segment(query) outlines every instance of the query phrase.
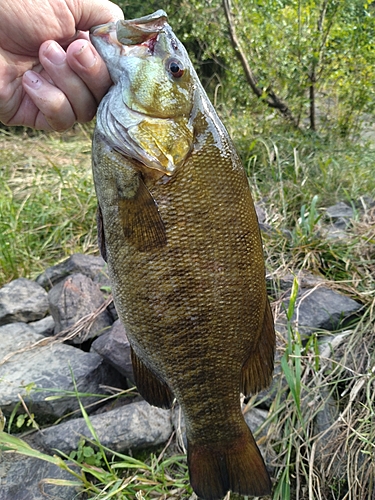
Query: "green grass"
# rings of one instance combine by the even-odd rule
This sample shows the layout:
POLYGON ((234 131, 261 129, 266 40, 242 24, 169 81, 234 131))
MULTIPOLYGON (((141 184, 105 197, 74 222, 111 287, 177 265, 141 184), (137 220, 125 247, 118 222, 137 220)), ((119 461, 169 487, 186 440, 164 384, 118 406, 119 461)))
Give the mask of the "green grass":
POLYGON ((92 181, 90 156, 91 150, 89 135, 82 128, 63 136, 38 134, 31 138, 26 134, 14 135, 0 129, 0 285, 18 277, 34 277, 47 266, 51 265, 75 252, 96 252, 95 214, 96 200, 92 181))
MULTIPOLYGON (((347 328, 340 344, 321 353, 320 336, 315 334, 302 341, 298 331, 289 320, 285 337, 278 334, 278 363, 273 386, 274 398, 268 418, 263 427, 268 429, 262 439, 274 480, 273 500, 347 500, 370 499, 374 493, 375 461, 375 356, 374 312, 375 299, 375 209, 361 210, 361 197, 375 198, 375 147, 333 137, 327 138, 291 132, 265 124, 258 126, 259 135, 254 136, 252 120, 228 116, 226 122, 242 156, 255 199, 266 210, 266 222, 273 229, 263 236, 267 270, 275 280, 289 272, 308 271, 330 280, 330 286, 365 304, 363 316, 347 328), (324 208, 339 201, 345 201, 356 209, 356 216, 343 241, 325 238, 324 208), (316 418, 334 400, 339 401, 337 421, 318 436, 314 431, 316 418), (345 462, 345 467, 335 469, 333 457, 345 462)), ((96 252, 95 197, 91 176, 89 130, 80 127, 64 135, 13 135, 0 129, 0 285, 20 276, 33 278, 45 268, 76 252, 96 252)), ((72 473, 72 480, 93 499, 115 498, 122 499, 166 499, 189 498, 190 494, 185 458, 178 450, 174 441, 157 455, 135 458, 116 453, 101 446, 92 429, 92 441, 81 441, 79 448, 64 462, 61 457, 38 456, 59 465, 72 473)), ((0 436, 1 447, 36 457, 21 439, 4 432, 0 436)), ((295 293, 290 302, 289 319, 293 312, 295 293)), ((280 304, 276 301, 274 306, 277 317, 280 304)), ((89 425, 89 420, 82 405, 81 410, 89 425)), ((258 406, 265 401, 252 402, 258 406)))

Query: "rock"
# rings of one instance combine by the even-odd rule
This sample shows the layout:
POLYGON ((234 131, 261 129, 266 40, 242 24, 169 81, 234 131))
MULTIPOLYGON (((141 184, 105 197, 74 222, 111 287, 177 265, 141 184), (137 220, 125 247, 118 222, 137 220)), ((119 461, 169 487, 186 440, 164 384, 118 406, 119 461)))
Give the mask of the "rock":
MULTIPOLYGON (((344 326, 345 322, 362 308, 362 305, 348 297, 330 289, 323 287, 319 287, 311 290, 300 289, 296 303, 294 314, 292 319, 293 323, 298 324, 298 328, 303 327, 307 327, 307 333, 312 330, 322 329, 327 330, 336 330, 344 326)), ((287 310, 289 301, 285 301, 284 305, 287 310)), ((281 323, 286 321, 285 316, 281 323)))
POLYGON ((117 370, 126 377, 134 381, 133 371, 131 357, 131 351, 130 344, 127 337, 125 329, 120 320, 116 320, 113 324, 112 327, 93 342, 91 349, 96 352, 106 360, 108 364, 112 365, 117 370))
POLYGON ((320 285, 326 281, 321 276, 310 273, 303 270, 301 270, 296 274, 287 273, 281 276, 276 276, 277 283, 275 287, 277 289, 286 290, 286 291, 291 289, 295 278, 296 278, 298 282, 299 288, 313 288, 318 285, 320 285))
POLYGON ((0 500, 44 500, 49 499, 68 500, 83 498, 77 492, 76 488, 47 483, 42 481, 47 478, 57 480, 74 480, 74 477, 68 472, 53 464, 37 458, 26 457, 15 453, 2 453, 0 465, 0 500))
MULTIPOLYGON (((172 432, 171 411, 157 408, 143 401, 126 405, 106 413, 90 416, 90 421, 101 444, 116 452, 126 452, 130 449, 135 449, 158 445, 167 441, 172 432)), ((84 436, 91 440, 92 436, 83 418, 78 418, 43 430, 37 437, 41 444, 52 451, 57 449, 67 454, 78 448, 79 437, 84 436)))
POLYGON ((329 240, 342 240, 347 238, 346 230, 349 226, 355 214, 354 209, 350 206, 343 202, 336 203, 337 204, 327 208, 326 211, 326 216, 331 220, 331 224, 321 230, 321 236, 329 240))
POLYGON ((368 195, 362 195, 355 203, 355 207, 360 210, 364 212, 368 211, 369 210, 374 207, 375 207, 375 199, 372 197, 368 195))
POLYGON ((19 278, 0 288, 0 326, 12 322, 29 322, 42 319, 47 314, 48 308, 48 303, 47 294, 43 288, 33 281, 23 278, 19 278))
POLYGON ((335 221, 332 227, 336 229, 337 230, 341 230, 343 231, 347 229, 350 224, 350 220, 344 217, 338 217, 335 221))
POLYGON ((35 333, 40 334, 44 336, 50 336, 54 334, 55 323, 53 317, 51 316, 46 316, 46 317, 38 321, 32 322, 28 324, 33 328, 33 329, 35 333))
MULTIPOLYGON (((86 353, 72 346, 59 343, 51 343, 48 338, 35 333, 32 327, 23 323, 16 323, 0 327, 0 345, 2 346, 0 364, 0 405, 5 415, 9 415, 20 401, 18 394, 22 396, 29 408, 35 415, 37 421, 43 421, 60 417, 71 411, 78 409, 79 404, 75 395, 64 395, 64 391, 74 392, 74 386, 72 378, 73 373, 79 392, 83 393, 98 394, 103 393, 102 385, 125 388, 126 384, 125 379, 99 356, 95 353, 86 353), (24 351, 9 357, 11 354, 20 349, 24 351), (45 399, 51 396, 61 396, 61 398, 45 399), (36 347, 30 348, 37 342, 41 343, 36 347)), ((100 399, 95 396, 83 397, 84 405, 96 402, 100 399)))
POLYGON ((0 368, 3 362, 3 360, 10 354, 18 350, 26 348, 43 338, 41 335, 36 333, 30 324, 28 324, 21 322, 16 323, 11 323, 0 327, 0 343, 1 347, 0 368))
POLYGON ((322 231, 322 235, 325 238, 329 240, 347 240, 348 237, 347 232, 334 224, 330 225, 322 231))
MULTIPOLYGON (((85 275, 78 273, 70 276, 66 278, 53 287, 48 293, 49 308, 55 323, 55 328, 54 333, 56 334, 76 324, 80 319, 93 313, 103 304, 105 300, 100 290, 98 285, 85 275)), ((105 309, 90 325, 90 329, 81 333, 73 339, 73 343, 80 344, 86 340, 99 335, 113 323, 112 317, 105 309)))
POLYGON ((266 212, 264 206, 262 206, 258 203, 256 203, 254 204, 257 216, 258 222, 259 224, 263 224, 265 222, 266 218, 266 212))
POLYGON ((110 313, 112 318, 114 322, 119 319, 119 318, 114 301, 113 301, 109 304, 108 309, 109 313, 110 313))
MULTIPOLYGON (((268 416, 268 411, 257 408, 250 408, 244 413, 244 417, 246 422, 250 429, 254 432, 263 425, 268 416)), ((262 430, 261 435, 265 435, 267 432, 267 427, 262 430)))
POLYGON ((341 218, 352 219, 354 216, 354 211, 352 207, 343 202, 340 202, 326 209, 326 215, 332 219, 337 219, 341 218))
POLYGON ((109 285, 109 279, 105 272, 106 263, 101 257, 81 254, 74 254, 66 260, 61 263, 46 269, 46 271, 37 277, 36 282, 44 288, 48 290, 54 285, 61 281, 68 276, 72 274, 80 273, 90 278, 95 282, 105 285, 109 285))
POLYGON ((335 430, 333 427, 340 414, 339 402, 331 395, 331 391, 322 383, 319 396, 320 396, 320 401, 315 403, 315 409, 319 405, 321 408, 317 414, 314 423, 314 434, 319 436, 324 434, 324 439, 318 438, 317 443, 318 449, 322 448, 327 441, 333 442, 337 436, 337 427, 335 430))

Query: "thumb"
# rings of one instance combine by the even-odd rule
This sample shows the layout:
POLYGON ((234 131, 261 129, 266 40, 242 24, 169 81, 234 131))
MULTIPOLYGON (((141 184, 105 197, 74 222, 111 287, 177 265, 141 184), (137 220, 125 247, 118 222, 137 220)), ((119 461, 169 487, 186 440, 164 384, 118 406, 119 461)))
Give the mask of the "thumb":
POLYGON ((104 24, 124 18, 123 13, 119 6, 107 0, 72 0, 71 2, 67 0, 67 3, 75 20, 76 25, 76 29, 84 31, 88 30, 96 25, 104 24))

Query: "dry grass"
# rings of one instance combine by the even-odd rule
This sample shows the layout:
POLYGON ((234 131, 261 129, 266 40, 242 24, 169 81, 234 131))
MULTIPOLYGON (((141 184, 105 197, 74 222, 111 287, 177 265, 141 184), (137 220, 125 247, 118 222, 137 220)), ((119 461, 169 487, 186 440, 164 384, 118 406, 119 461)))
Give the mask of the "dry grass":
MULTIPOLYGON (((356 327, 337 336, 317 354, 312 344, 303 347, 299 356, 301 385, 299 412, 289 386, 285 382, 284 371, 279 371, 274 381, 276 394, 268 419, 269 427, 267 447, 276 483, 273 499, 324 500, 371 500, 375 496, 375 341, 374 318, 367 316, 356 327)), ((288 362, 292 369, 298 359, 293 354, 288 362)), ((285 353, 282 345, 279 349, 279 358, 285 353)))

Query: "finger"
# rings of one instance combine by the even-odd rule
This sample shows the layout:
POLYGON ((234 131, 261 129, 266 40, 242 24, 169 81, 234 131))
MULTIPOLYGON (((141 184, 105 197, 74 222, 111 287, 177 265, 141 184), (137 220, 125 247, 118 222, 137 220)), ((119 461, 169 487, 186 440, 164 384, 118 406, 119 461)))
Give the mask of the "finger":
POLYGON ((68 64, 75 73, 83 80, 95 99, 98 104, 112 84, 107 68, 103 60, 99 55, 93 45, 88 40, 83 39, 74 41, 68 48, 66 55, 68 64))
POLYGON ((33 71, 27 71, 23 76, 23 86, 26 92, 38 110, 35 120, 35 127, 46 129, 50 128, 57 131, 63 131, 68 129, 76 122, 76 116, 71 105, 64 92, 51 83, 40 74, 33 71), (48 124, 47 128, 44 124, 48 124))
MULTIPOLYGON (((54 41, 47 41, 41 45, 39 57, 42 65, 54 84, 64 93, 72 108, 75 114, 77 121, 83 123, 91 120, 96 113, 97 103, 95 98, 88 87, 76 72, 72 70, 67 61, 66 53, 59 44, 54 41)), ((82 45, 83 41, 78 41, 82 45)))
POLYGON ((7 124, 11 124, 12 119, 21 104, 24 94, 21 81, 22 74, 26 71, 37 65, 37 59, 14 55, 0 48, 0 121, 7 124))
POLYGON ((43 114, 36 106, 28 94, 24 90, 24 94, 20 105, 16 113, 13 117, 8 123, 10 125, 20 125, 30 127, 37 130, 42 130, 49 131, 53 130, 46 120, 45 116, 43 114))

